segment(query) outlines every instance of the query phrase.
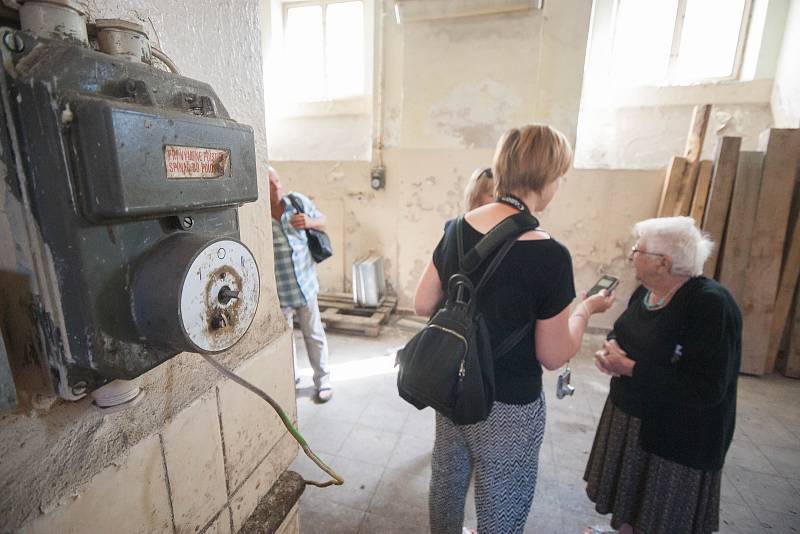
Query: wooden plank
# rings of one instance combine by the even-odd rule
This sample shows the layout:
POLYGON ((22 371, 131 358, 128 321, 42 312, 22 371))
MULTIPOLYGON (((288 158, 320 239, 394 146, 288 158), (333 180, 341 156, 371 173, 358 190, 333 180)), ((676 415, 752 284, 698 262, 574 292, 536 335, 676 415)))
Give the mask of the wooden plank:
POLYGON ((704 231, 709 234, 716 244, 709 259, 705 265, 704 274, 710 278, 717 278, 718 259, 722 253, 725 235, 725 229, 728 218, 741 145, 741 138, 725 136, 721 139, 716 148, 714 171, 705 214, 701 226, 704 231))
POLYGON ((379 324, 383 318, 383 314, 375 313, 367 317, 343 313, 339 310, 327 309, 321 315, 322 319, 327 322, 329 321, 334 322, 343 323, 345 322, 353 325, 362 326, 374 326, 379 324))
POLYGON ((700 161, 689 161, 687 164, 680 182, 680 188, 676 202, 671 213, 668 213, 667 216, 688 216, 690 213, 692 200, 696 186, 700 165, 700 161))
POLYGON ((692 201, 691 209, 689 214, 695 221, 698 227, 701 225, 706 209, 711 184, 713 168, 713 162, 709 160, 701 160, 698 172, 697 183, 692 201))
POLYGON ((750 252, 752 234, 761 182, 764 156, 763 152, 741 151, 739 158, 730 209, 731 216, 728 222, 721 256, 719 256, 719 280, 732 294, 738 303, 742 303, 744 279, 750 252))
POLYGON ((330 308, 321 313, 322 320, 325 324, 327 329, 335 330, 344 332, 369 336, 377 336, 380 334, 381 324, 384 318, 384 314, 378 313, 373 313, 370 317, 366 317, 347 315, 340 310, 330 308))
POLYGON ((785 376, 795 378, 800 378, 800 304, 796 303, 800 300, 800 291, 798 291, 795 300, 789 345, 786 356, 786 362, 782 371, 785 376))
POLYGON ((671 216, 678 201, 681 185, 688 161, 683 157, 677 156, 673 156, 669 164, 662 189, 658 212, 659 217, 671 216))
POLYGON ((699 161, 701 155, 705 137, 710 119, 711 104, 699 105, 694 107, 689 131, 684 156, 690 163, 699 161))
POLYGON ((797 169, 800 162, 800 129, 770 129, 762 136, 761 145, 766 147, 761 186, 753 231, 751 249, 747 267, 742 304, 744 322, 741 371, 747 374, 762 375, 766 365, 769 340, 765 334, 769 333, 776 300, 789 216, 797 169))
POLYGON ((800 274, 800 216, 795 221, 794 227, 789 236, 789 250, 782 269, 771 325, 767 357, 764 372, 768 374, 773 372, 781 340, 789 315, 790 309, 800 274))
POLYGON ((709 121, 711 108, 711 104, 699 105, 694 108, 686 144, 684 156, 688 162, 681 181, 677 201, 671 213, 667 212, 668 216, 689 215, 697 181, 700 164, 700 158, 709 121))

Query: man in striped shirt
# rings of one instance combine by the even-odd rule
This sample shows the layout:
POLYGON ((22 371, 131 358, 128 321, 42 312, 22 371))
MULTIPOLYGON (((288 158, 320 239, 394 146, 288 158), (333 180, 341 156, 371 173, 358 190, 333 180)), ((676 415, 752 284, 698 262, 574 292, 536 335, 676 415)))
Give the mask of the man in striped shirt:
POLYGON ((304 213, 297 212, 288 195, 284 195, 278 173, 272 167, 268 168, 276 283, 281 308, 291 329, 295 312, 304 338, 310 363, 313 370, 313 377, 317 400, 324 403, 330 400, 333 392, 330 382, 327 339, 322 324, 317 299, 319 288, 314 262, 308 248, 306 229, 325 230, 326 218, 305 195, 297 193, 289 193, 303 208, 304 213))

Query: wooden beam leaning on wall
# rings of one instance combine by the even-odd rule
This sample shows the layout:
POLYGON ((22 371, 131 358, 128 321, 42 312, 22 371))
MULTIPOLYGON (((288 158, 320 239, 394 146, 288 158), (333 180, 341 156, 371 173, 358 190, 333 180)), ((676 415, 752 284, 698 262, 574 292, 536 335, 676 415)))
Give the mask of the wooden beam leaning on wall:
POLYGON ((800 129, 771 129, 762 134, 761 142, 762 148, 766 148, 761 185, 756 213, 741 305, 743 313, 743 339, 741 372, 749 374, 761 375, 765 370, 769 340, 765 334, 770 332, 777 294, 785 241, 796 171, 800 162, 800 129))
POLYGON ((658 212, 659 217, 671 216, 678 201, 681 185, 686 169, 688 163, 685 157, 673 156, 668 167, 662 191, 658 212))
POLYGON ((786 360, 782 371, 785 376, 795 378, 800 378, 800 304, 797 302, 800 301, 800 291, 794 300, 796 301, 791 319, 791 330, 788 349, 786 355, 786 360))
POLYGON ((764 152, 742 151, 739 156, 730 209, 730 215, 725 232, 722 254, 718 259, 719 281, 731 292, 737 302, 741 305, 743 301, 743 288, 752 239, 752 235, 761 183, 764 152))
POLYGON ((793 228, 789 235, 789 249, 782 269, 769 336, 768 352, 764 372, 768 374, 773 372, 783 334, 790 316, 790 310, 800 274, 800 217, 797 217, 793 228))
POLYGON ((689 215, 695 220, 698 226, 701 226, 706 209, 711 185, 712 176, 714 165, 712 161, 708 160, 702 160, 699 166, 696 186, 689 215))
POLYGON ((730 210, 736 172, 739 160, 739 153, 741 146, 741 137, 725 137, 719 140, 716 149, 714 170, 706 210, 701 222, 697 221, 703 230, 710 235, 715 244, 712 254, 706 263, 704 273, 707 277, 718 279, 717 274, 718 258, 722 256, 727 223, 730 210))
POLYGON ((686 143, 685 152, 683 158, 673 157, 667 172, 659 206, 658 217, 689 215, 700 164, 700 158, 710 116, 711 104, 695 106, 692 117, 686 143))
POLYGON ((700 165, 700 158, 709 121, 711 108, 710 104, 695 106, 685 149, 685 156, 688 163, 682 180, 677 202, 672 215, 690 215, 691 203, 694 196, 700 165))

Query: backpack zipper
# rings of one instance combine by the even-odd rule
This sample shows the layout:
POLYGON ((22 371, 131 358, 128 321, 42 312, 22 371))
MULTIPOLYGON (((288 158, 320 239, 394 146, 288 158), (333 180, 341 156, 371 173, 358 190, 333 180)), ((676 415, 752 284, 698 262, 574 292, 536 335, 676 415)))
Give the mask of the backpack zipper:
POLYGON ((465 337, 458 333, 453 330, 441 326, 436 324, 431 324, 427 327, 439 329, 456 337, 462 341, 465 347, 464 354, 461 359, 458 375, 463 378, 465 375, 465 359, 466 353, 468 349, 468 343, 465 337))

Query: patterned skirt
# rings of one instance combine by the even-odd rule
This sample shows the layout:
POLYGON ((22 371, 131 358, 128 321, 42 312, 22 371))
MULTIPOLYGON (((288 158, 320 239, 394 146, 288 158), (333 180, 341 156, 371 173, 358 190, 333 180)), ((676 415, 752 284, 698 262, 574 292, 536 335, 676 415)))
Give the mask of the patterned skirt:
POLYGON ((721 471, 702 471, 685 466, 646 452, 639 446, 640 419, 629 416, 615 406, 607 399, 598 427, 584 476, 587 486, 587 495, 596 505, 596 510, 602 514, 612 513, 611 526, 616 529, 627 523, 633 526, 635 533, 660 534, 707 534, 719 530, 721 471))

